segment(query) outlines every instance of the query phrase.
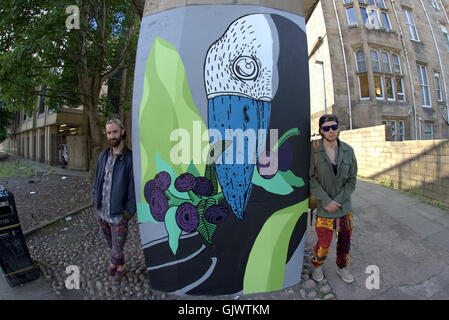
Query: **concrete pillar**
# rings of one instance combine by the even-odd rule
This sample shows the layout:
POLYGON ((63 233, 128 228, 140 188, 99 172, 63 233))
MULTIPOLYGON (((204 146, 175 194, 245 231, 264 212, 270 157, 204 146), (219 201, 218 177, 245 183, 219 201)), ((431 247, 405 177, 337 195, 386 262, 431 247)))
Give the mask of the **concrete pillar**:
POLYGON ((310 156, 310 116, 308 62, 303 1, 296 0, 222 1, 146 1, 140 32, 139 47, 136 58, 132 121, 134 176, 138 217, 142 244, 152 288, 181 295, 212 295, 252 293, 279 290, 296 284, 300 281, 305 245, 309 191, 307 185, 310 156), (220 151, 212 152, 217 159, 215 165, 205 160, 213 144, 227 142, 228 151, 239 152, 236 161, 220 151), (248 136, 243 149, 235 137, 225 138, 225 129, 245 131, 248 136), (277 157, 266 161, 268 147, 277 157), (241 159, 240 152, 249 154, 241 159), (274 141, 280 144, 278 153, 274 141), (262 161, 271 168, 262 167, 262 161))

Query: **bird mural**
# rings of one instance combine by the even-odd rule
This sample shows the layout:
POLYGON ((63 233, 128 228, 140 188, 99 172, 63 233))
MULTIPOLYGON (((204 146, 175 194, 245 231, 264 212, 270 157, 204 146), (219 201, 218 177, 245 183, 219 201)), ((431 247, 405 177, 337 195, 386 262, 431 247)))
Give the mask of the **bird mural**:
POLYGON ((242 17, 232 22, 221 38, 216 41, 210 46, 205 59, 204 75, 208 104, 208 123, 211 145, 221 140, 233 141, 230 145, 216 162, 216 172, 225 198, 237 218, 242 220, 252 191, 252 179, 254 167, 260 154, 265 151, 271 110, 271 101, 276 92, 278 79, 277 70, 278 47, 277 31, 271 16, 267 14, 252 14, 242 17))

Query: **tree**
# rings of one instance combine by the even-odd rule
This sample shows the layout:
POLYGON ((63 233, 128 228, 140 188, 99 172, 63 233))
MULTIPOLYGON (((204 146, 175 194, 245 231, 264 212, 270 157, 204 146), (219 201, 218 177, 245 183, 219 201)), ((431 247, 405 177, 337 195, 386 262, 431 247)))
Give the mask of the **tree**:
MULTIPOLYGON (((95 170, 95 163, 102 148, 103 140, 101 114, 108 114, 112 108, 110 98, 100 96, 101 88, 121 70, 126 69, 128 78, 132 80, 140 20, 136 8, 131 0, 0 0, 0 93, 9 109, 31 111, 35 106, 36 96, 45 96, 45 102, 49 107, 57 109, 61 106, 77 107, 82 105, 88 117, 91 158, 90 171, 95 170), (45 85, 45 90, 40 90, 40 85, 45 85)), ((120 100, 126 110, 130 108, 131 100, 129 94, 127 99, 120 100)))
POLYGON ((7 109, 4 103, 0 99, 0 143, 4 141, 7 137, 7 128, 9 128, 11 123, 13 113, 7 109))

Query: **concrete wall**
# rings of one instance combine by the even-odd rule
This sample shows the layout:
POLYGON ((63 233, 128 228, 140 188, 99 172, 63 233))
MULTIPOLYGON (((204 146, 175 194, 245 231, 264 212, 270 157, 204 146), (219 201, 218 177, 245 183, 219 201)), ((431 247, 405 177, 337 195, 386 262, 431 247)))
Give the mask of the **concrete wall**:
POLYGON ((67 136, 68 165, 68 169, 79 170, 88 170, 87 146, 87 136, 82 136, 74 135, 72 136, 67 136))
POLYGON ((341 131, 340 139, 350 144, 354 149, 358 163, 358 176, 366 178, 373 178, 397 189, 411 191, 429 198, 449 204, 449 140, 427 140, 395 142, 386 141, 385 125, 348 131, 341 131))

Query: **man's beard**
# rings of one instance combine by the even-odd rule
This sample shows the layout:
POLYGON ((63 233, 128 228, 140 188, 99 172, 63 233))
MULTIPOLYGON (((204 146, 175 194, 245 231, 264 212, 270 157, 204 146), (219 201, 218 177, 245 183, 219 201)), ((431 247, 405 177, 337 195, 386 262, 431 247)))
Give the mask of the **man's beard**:
POLYGON ((119 145, 120 144, 122 140, 122 136, 121 136, 117 139, 113 139, 109 140, 109 142, 111 146, 111 147, 115 147, 119 145))

